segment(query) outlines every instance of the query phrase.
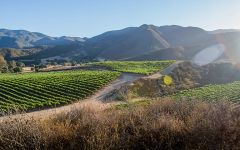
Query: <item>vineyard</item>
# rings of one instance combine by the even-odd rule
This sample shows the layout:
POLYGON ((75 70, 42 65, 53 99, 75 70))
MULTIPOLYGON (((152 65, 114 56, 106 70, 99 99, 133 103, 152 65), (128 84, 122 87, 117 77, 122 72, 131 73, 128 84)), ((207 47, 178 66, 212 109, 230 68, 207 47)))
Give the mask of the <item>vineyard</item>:
POLYGON ((144 74, 148 75, 161 70, 165 68, 174 62, 173 60, 168 60, 166 61, 107 61, 103 62, 91 63, 91 65, 95 65, 107 67, 111 68, 113 70, 123 72, 135 73, 144 74))
POLYGON ((18 110, 27 110, 36 108, 47 107, 51 107, 53 106, 67 104, 77 100, 83 99, 89 96, 99 89, 118 77, 121 74, 117 72, 103 71, 67 71, 63 72, 38 73, 18 74, 12 74, 0 75, 0 111, 2 112, 18 110))
POLYGON ((234 102, 240 102, 240 81, 234 81, 236 82, 226 84, 216 85, 210 85, 188 90, 181 91, 172 97, 175 99, 179 99, 196 100, 211 101, 215 101, 226 100, 234 102))

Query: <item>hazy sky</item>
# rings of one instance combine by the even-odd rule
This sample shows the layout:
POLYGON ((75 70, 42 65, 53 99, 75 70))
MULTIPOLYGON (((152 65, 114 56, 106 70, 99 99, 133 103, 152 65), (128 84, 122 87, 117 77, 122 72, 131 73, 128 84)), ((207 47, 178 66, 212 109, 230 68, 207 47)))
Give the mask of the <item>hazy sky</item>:
POLYGON ((70 36, 91 37, 109 30, 120 29, 131 26, 139 26, 142 24, 153 24, 158 26, 174 24, 186 26, 197 26, 209 30, 220 28, 240 28, 240 0, 0 0, 0 28, 15 29, 23 29, 31 31, 36 31, 53 36, 59 36, 66 35, 70 36))

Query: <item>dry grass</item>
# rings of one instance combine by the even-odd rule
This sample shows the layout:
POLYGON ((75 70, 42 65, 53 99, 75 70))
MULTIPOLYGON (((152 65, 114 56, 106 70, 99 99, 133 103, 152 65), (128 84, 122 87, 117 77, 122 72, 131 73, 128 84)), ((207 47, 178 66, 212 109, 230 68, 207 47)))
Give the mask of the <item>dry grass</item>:
POLYGON ((86 149, 240 149, 240 109, 239 105, 227 102, 222 102, 216 103, 179 101, 167 100, 160 100, 152 103, 148 106, 141 107, 141 106, 128 109, 119 110, 97 111, 86 108, 79 110, 73 110, 67 113, 58 114, 54 118, 43 120, 25 119, 21 121, 21 118, 8 121, 0 124, 0 145, 1 149, 86 149))

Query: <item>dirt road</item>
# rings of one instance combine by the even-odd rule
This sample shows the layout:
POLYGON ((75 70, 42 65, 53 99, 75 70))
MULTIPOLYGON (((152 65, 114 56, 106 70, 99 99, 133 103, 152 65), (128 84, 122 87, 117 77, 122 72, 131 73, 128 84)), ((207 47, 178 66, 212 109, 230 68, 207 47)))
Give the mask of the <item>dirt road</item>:
POLYGON ((126 73, 122 73, 119 78, 97 92, 92 96, 86 99, 87 100, 82 100, 65 106, 43 110, 26 113, 13 115, 3 116, 5 117, 0 117, 0 122, 5 120, 6 119, 15 119, 20 117, 23 118, 27 118, 42 119, 48 117, 50 117, 62 112, 66 113, 73 109, 77 109, 86 108, 101 110, 100 111, 111 107, 111 106, 115 105, 120 102, 113 101, 111 102, 104 102, 102 98, 113 90, 118 88, 125 84, 129 84, 140 78, 158 78, 162 76, 162 74, 166 74, 170 72, 176 67, 179 62, 175 62, 175 63, 171 65, 165 69, 152 75, 148 76, 140 75, 141 74, 126 73))
POLYGON ((176 62, 170 65, 166 68, 161 71, 158 72, 148 76, 144 77, 146 79, 154 79, 159 78, 164 75, 166 75, 170 73, 171 73, 172 70, 177 67, 179 63, 184 62, 182 61, 176 61, 176 62))
POLYGON ((113 90, 117 88, 122 86, 122 85, 130 83, 142 77, 143 77, 143 75, 130 73, 122 73, 119 78, 97 92, 92 96, 86 99, 87 100, 82 100, 65 106, 43 110, 26 113, 14 115, 4 116, 5 117, 0 117, 0 122, 5 120, 6 119, 12 119, 21 117, 28 118, 38 118, 36 119, 46 118, 46 116, 50 117, 62 112, 68 112, 73 109, 80 109, 84 107, 86 108, 87 107, 102 110, 108 108, 117 103, 120 103, 118 102, 103 102, 102 99, 104 96, 113 90))

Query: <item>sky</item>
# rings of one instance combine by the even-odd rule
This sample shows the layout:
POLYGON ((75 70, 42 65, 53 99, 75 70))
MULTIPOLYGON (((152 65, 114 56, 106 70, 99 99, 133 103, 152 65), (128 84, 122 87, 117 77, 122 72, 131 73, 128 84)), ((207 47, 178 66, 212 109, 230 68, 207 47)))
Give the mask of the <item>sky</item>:
POLYGON ((0 0, 0 28, 13 29, 22 29, 35 32, 40 32, 52 36, 67 36, 92 37, 110 30, 116 30, 132 26, 139 26, 143 24, 153 24, 157 26, 168 25, 195 26, 203 28, 207 30, 223 29, 228 28, 240 29, 240 0, 0 0))

